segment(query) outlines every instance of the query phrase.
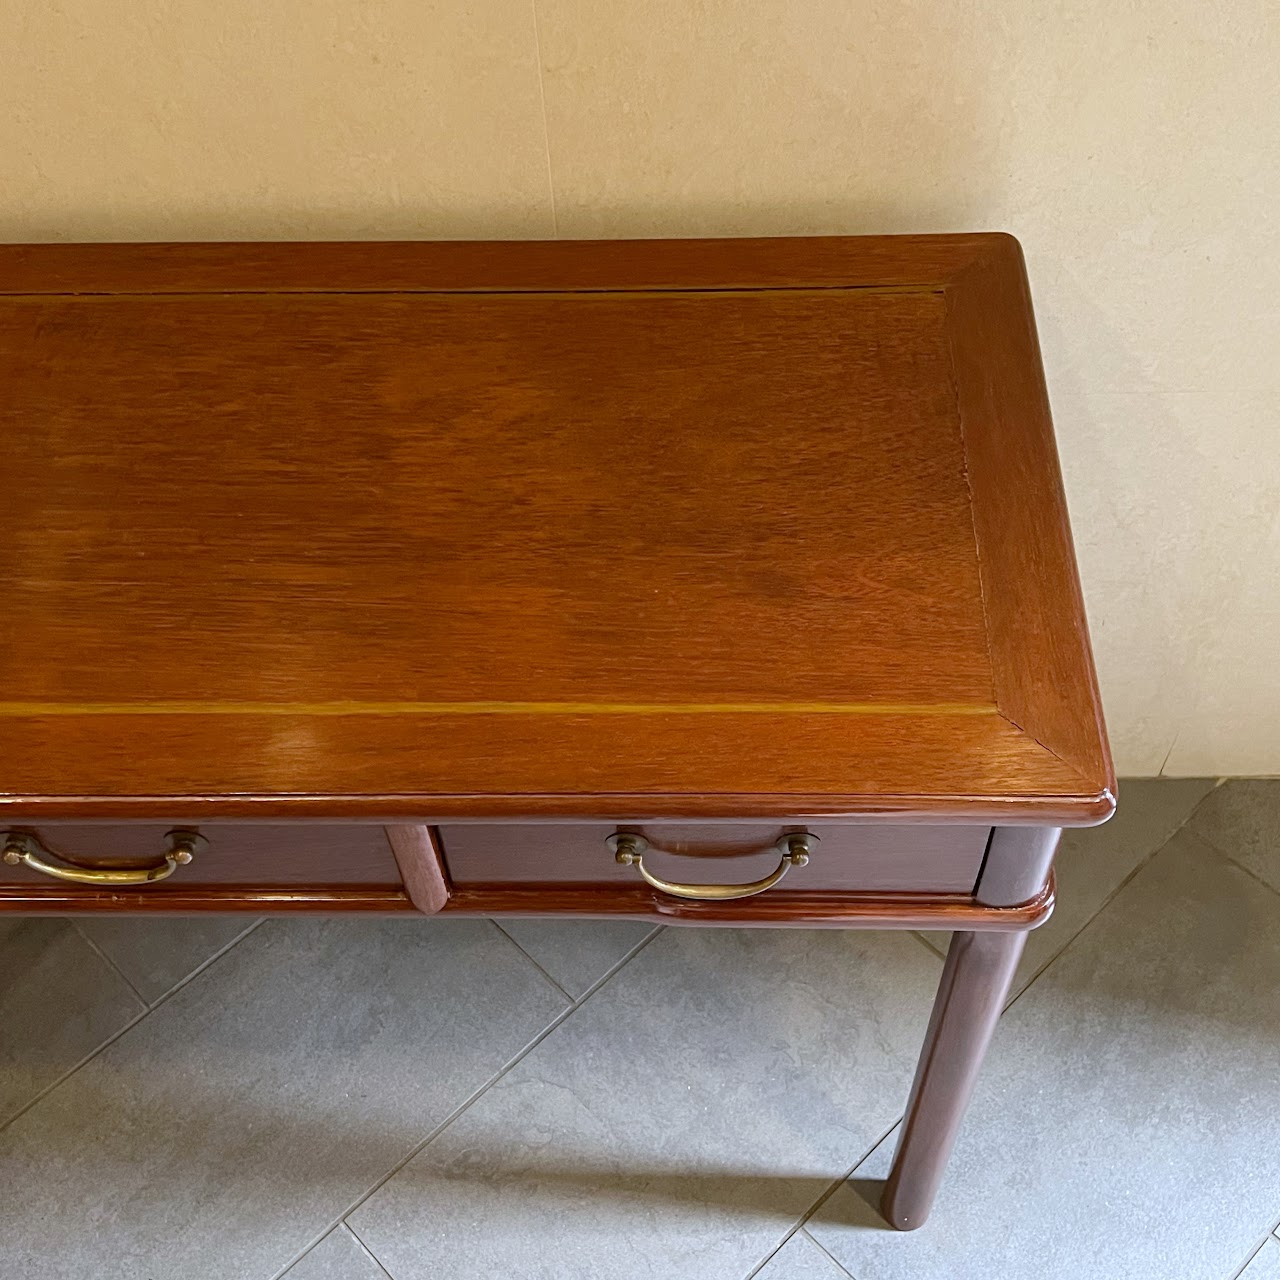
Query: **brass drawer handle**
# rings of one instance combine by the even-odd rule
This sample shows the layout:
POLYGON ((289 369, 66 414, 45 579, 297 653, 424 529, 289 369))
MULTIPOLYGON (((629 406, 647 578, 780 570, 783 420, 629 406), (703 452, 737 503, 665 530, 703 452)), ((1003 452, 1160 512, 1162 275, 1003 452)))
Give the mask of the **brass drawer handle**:
POLYGON ((160 863, 141 868, 111 869, 84 867, 62 861, 49 861, 44 850, 37 840, 29 834, 10 832, 3 835, 3 848, 0 857, 7 865, 24 865, 43 874, 62 880, 97 886, 133 886, 158 882, 167 878, 182 865, 190 863, 197 847, 208 842, 196 832, 185 830, 173 830, 166 835, 169 844, 160 863))
POLYGON ((650 847, 644 837, 631 833, 614 833, 605 841, 620 865, 634 865, 646 882, 654 888, 677 898, 722 901, 745 898, 764 892, 778 883, 792 866, 807 865, 813 845, 819 838, 809 833, 794 833, 783 836, 774 847, 782 855, 778 867, 767 876, 752 882, 736 884, 691 884, 668 881, 651 873, 643 864, 643 855, 650 847))

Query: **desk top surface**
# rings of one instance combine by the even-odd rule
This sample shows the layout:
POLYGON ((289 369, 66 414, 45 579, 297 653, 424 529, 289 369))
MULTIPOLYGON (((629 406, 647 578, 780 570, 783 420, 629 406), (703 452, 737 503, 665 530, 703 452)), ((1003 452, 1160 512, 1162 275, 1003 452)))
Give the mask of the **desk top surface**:
POLYGON ((978 236, 648 243, 79 246, 0 246, 0 430, 8 519, 0 556, 0 805, 13 814, 73 817, 225 812, 312 816, 748 816, 840 814, 959 820, 1095 821, 1110 811, 1113 788, 1021 257, 1010 237, 978 236))

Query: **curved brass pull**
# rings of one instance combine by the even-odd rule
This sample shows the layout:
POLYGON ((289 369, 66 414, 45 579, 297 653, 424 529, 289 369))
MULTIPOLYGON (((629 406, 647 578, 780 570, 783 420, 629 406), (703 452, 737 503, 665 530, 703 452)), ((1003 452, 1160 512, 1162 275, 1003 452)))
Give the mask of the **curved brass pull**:
POLYGON ((58 879, 95 886, 134 886, 153 883, 166 879, 181 865, 190 863, 197 847, 207 842, 195 831, 175 830, 168 833, 169 846, 160 863, 141 868, 111 869, 84 867, 62 861, 54 862, 47 859, 46 852, 33 836, 23 833, 5 833, 0 858, 8 865, 23 864, 41 873, 58 879))
POLYGON ((610 835, 606 842, 619 864, 634 865, 646 882, 654 888, 675 897, 684 899, 724 901, 744 898, 764 892, 777 884, 791 867, 806 865, 817 837, 809 833, 794 833, 783 836, 774 847, 782 855, 778 867, 768 875, 756 881, 738 884, 693 884, 668 881, 651 873, 643 864, 643 855, 650 847, 647 841, 639 835, 624 832, 610 835))

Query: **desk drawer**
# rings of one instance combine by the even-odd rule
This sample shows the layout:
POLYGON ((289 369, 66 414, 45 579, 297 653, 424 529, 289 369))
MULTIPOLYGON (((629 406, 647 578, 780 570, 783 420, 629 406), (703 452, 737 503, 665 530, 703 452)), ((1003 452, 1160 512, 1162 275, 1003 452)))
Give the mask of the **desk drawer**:
POLYGON ((16 825, 0 828, 7 860, 0 864, 0 887, 24 885, 60 886, 63 890, 88 894, 126 892, 149 896, 186 895, 203 886, 399 886, 401 878, 382 826, 350 824, 189 823, 175 820, 161 823, 16 825), (160 881, 138 885, 83 883, 77 877, 103 871, 148 870, 169 871, 160 881), (195 834, 190 861, 167 868, 165 854, 176 846, 174 832, 195 834), (28 862, 44 863, 65 873, 57 877, 28 862), (10 859, 30 855, 14 864, 10 859))
POLYGON ((990 833, 987 826, 900 826, 824 823, 807 825, 767 823, 685 824, 660 822, 609 824, 583 823, 562 824, 472 823, 445 824, 438 829, 439 844, 450 880, 458 888, 474 884, 543 882, 616 885, 641 882, 636 865, 619 865, 609 839, 626 832, 642 838, 644 868, 662 880, 687 884, 746 884, 768 876, 778 867, 788 834, 806 832, 813 836, 808 864, 790 867, 778 889, 889 892, 967 893, 975 887, 990 833))

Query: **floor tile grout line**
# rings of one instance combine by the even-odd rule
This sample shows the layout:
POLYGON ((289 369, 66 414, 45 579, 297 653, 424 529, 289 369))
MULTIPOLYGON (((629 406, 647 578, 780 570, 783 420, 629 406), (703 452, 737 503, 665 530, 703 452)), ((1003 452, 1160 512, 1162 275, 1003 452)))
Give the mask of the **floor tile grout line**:
POLYGON ((336 1219, 331 1220, 298 1252, 291 1257, 272 1275, 271 1280, 282 1280, 290 1268, 295 1265, 339 1225, 348 1225, 345 1220, 360 1208, 425 1149, 473 1104, 478 1101, 530 1052, 574 1013, 578 1006, 572 1005, 560 1013, 532 1040, 482 1083, 429 1131, 425 1137, 415 1144, 383 1175, 344 1208, 336 1219))
POLYGON ((1099 906, 1062 945, 1038 968, 1001 1011, 1002 1017, 1022 998, 1047 970, 1065 955, 1087 929, 1091 926, 1148 864, 1166 848, 1188 825, 1205 800, 1216 790, 1216 784, 1191 809, 1161 844, 1135 865, 1099 906))
MULTIPOLYGON (((808 1224, 825 1204, 852 1176, 861 1165, 903 1122, 905 1114, 899 1114, 893 1121, 866 1150, 848 1172, 819 1197, 805 1214, 797 1228, 807 1228, 808 1224)), ((887 1223, 885 1229, 890 1229, 887 1223)))
POLYGON ((123 970, 103 949, 97 942, 80 927, 80 921, 73 918, 70 922, 74 931, 81 939, 107 966, 110 970, 116 974, 137 997, 144 1009, 150 1010, 151 1004, 123 970))
POLYGON ((1021 1000, 1046 971, 1063 958, 1087 930, 1111 905, 1131 882, 1168 844, 1168 839, 1139 862, 1111 892, 1100 905, 1063 943, 1055 952, 1038 967, 1032 975, 1003 1007, 1001 1017, 1007 1014, 1012 1006, 1021 1000))
POLYGON ((159 1008, 262 924, 263 920, 259 919, 194 969, 153 1004, 145 1006, 140 1013, 39 1092, 17 1111, 0 1122, 0 1134, 63 1084, 90 1062, 104 1052, 136 1026, 159 1008))
POLYGON ((382 1274, 389 1280, 394 1280, 391 1274, 349 1223, 344 1220, 339 1224, 340 1228, 345 1229, 353 1238, 361 1249, 377 1267, 382 1274))
POLYGON ((922 944, 935 960, 945 960, 945 952, 941 951, 928 941, 921 932, 914 930, 909 930, 910 935, 922 944))
POLYGON ((494 925, 502 935, 550 984, 572 1004, 574 1000, 573 995, 561 984, 505 929, 499 920, 493 918, 489 918, 490 923, 494 925))
POLYGON ((467 1110, 478 1101, 507 1074, 561 1026, 642 950, 664 931, 662 926, 656 926, 637 943, 575 1001, 555 1018, 455 1108, 383 1176, 362 1193, 301 1250, 271 1276, 269 1280, 283 1280, 288 1270, 302 1258, 339 1224, 348 1225, 345 1220, 354 1213, 424 1150, 467 1110))
MULTIPOLYGON (((1275 893, 1280 894, 1280 890, 1266 881, 1244 864, 1239 861, 1235 854, 1225 849, 1207 832, 1196 830, 1191 833, 1206 844, 1216 853, 1251 877, 1255 881, 1275 893)), ((1208 799, 1217 790, 1233 779, 1229 778, 1220 778, 1215 781, 1215 786, 1199 801, 1183 825, 1185 827, 1208 799)))
POLYGON ((259 917, 237 934, 157 999, 151 1007, 155 1008, 166 1001, 239 944, 250 934, 266 923, 267 917, 259 917))
POLYGON ((1265 1236, 1261 1237, 1258 1242, 1253 1248, 1245 1261, 1237 1270, 1232 1273, 1230 1280, 1240 1280, 1251 1264, 1266 1245, 1268 1240, 1272 1238, 1272 1233, 1268 1232, 1265 1236))
POLYGON ((806 1240, 822 1253, 839 1271, 841 1275, 849 1277, 849 1280, 855 1280, 855 1278, 830 1251, 823 1246, 805 1227, 801 1227, 797 1234, 803 1235, 806 1240))
POLYGON ((1262 878, 1255 872, 1232 855, 1225 852, 1220 847, 1203 837, 1198 837, 1216 854, 1249 877, 1253 881, 1274 894, 1280 895, 1280 890, 1262 878))
MULTIPOLYGON (((885 1131, 860 1155, 855 1163, 842 1175, 836 1178, 816 1199, 773 1249, 748 1273, 746 1280, 753 1280, 791 1240, 799 1232, 806 1229, 808 1224, 827 1202, 851 1178, 854 1173, 903 1121, 903 1115, 898 1115, 885 1131)), ((886 1230, 890 1229, 886 1223, 886 1230)))
POLYGON ((549 123, 545 87, 544 66, 541 51, 540 25, 536 0, 530 0, 535 44, 535 56, 543 127, 552 228, 552 237, 558 239, 559 235, 549 123))
POLYGON ((279 1271, 273 1275, 272 1280, 280 1280, 293 1265, 340 1223, 347 1225, 346 1219, 382 1188, 471 1106, 560 1026, 621 969, 661 931, 661 925, 656 927, 635 945, 578 999, 574 1001, 451 1112, 420 1142, 391 1169, 344 1210, 339 1218, 327 1225, 325 1229, 279 1271))

